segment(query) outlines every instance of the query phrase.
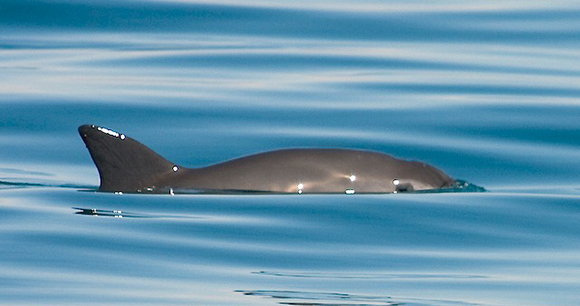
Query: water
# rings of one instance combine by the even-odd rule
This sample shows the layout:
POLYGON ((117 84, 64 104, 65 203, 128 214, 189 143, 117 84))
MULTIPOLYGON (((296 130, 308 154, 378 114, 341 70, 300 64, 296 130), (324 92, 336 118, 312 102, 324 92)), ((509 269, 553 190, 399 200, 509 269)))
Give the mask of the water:
POLYGON ((577 305, 580 288, 580 148, 580 49, 579 4, 567 1, 487 1, 481 4, 468 1, 318 1, 278 2, 230 0, 217 5, 199 1, 80 1, 4 0, 0 6, 0 305, 445 305, 577 305), (292 147, 333 147, 367 149, 430 163, 456 177, 485 187, 490 192, 380 195, 119 195, 95 192, 99 176, 75 128, 84 123, 101 124, 137 139, 175 163, 196 167, 263 151, 292 147))

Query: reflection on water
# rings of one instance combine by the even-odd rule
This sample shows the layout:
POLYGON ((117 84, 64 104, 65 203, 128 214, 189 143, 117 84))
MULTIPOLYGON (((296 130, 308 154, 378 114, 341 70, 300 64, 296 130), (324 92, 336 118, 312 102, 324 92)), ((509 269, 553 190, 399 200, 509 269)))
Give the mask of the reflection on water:
POLYGON ((127 218, 150 218, 155 216, 144 215, 130 212, 115 210, 106 210, 91 208, 83 208, 73 207, 74 210, 77 210, 75 214, 92 216, 99 217, 99 216, 104 217, 127 218))
POLYGON ((116 210, 112 210, 92 208, 72 207, 73 210, 76 210, 75 214, 80 215, 85 215, 97 217, 103 217, 126 218, 153 218, 176 219, 199 219, 203 217, 183 214, 165 214, 159 213, 155 214, 149 213, 143 213, 126 211, 116 210))

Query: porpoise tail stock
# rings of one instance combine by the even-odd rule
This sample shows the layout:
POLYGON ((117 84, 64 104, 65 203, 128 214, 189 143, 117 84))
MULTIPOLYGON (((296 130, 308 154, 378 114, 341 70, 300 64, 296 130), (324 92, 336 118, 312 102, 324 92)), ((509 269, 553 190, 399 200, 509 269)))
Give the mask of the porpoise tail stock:
POLYGON ((188 168, 172 163, 137 141, 125 135, 106 128, 94 125, 81 125, 78 130, 87 147, 100 175, 100 191, 136 193, 176 193, 181 192, 228 193, 232 192, 289 193, 299 194, 308 193, 386 193, 432 191, 451 189, 464 184, 466 182, 455 180, 441 170, 421 162, 398 159, 385 154, 370 151, 343 149, 286 149, 256 154, 235 159, 201 168, 188 168))

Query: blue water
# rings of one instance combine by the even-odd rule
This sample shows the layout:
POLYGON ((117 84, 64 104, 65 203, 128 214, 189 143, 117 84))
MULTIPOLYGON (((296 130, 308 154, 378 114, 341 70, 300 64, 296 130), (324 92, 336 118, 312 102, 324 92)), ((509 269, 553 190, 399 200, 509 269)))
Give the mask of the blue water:
POLYGON ((232 0, 213 4, 207 1, 86 1, 2 0, 0 4, 0 305, 408 305, 415 306, 502 305, 578 305, 580 283, 580 5, 572 1, 293 1, 232 0), (358 195, 119 195, 95 192, 100 178, 76 129, 85 123, 103 125, 135 138, 174 162, 194 168, 257 152, 293 147, 364 148, 435 165, 453 176, 487 188, 487 193, 460 193, 358 195))

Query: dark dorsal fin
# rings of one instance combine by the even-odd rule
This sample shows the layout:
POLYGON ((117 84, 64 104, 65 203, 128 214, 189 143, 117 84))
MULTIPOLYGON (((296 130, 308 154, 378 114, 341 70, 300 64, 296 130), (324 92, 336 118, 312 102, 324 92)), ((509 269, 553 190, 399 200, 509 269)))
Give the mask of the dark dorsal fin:
POLYGON ((159 179, 171 174, 178 169, 175 165, 159 155, 144 145, 124 135, 109 129, 93 125, 84 125, 79 127, 79 132, 88 149, 93 160, 98 170, 101 182, 99 190, 104 191, 119 191, 134 192, 151 187, 164 187, 154 185, 159 179))

